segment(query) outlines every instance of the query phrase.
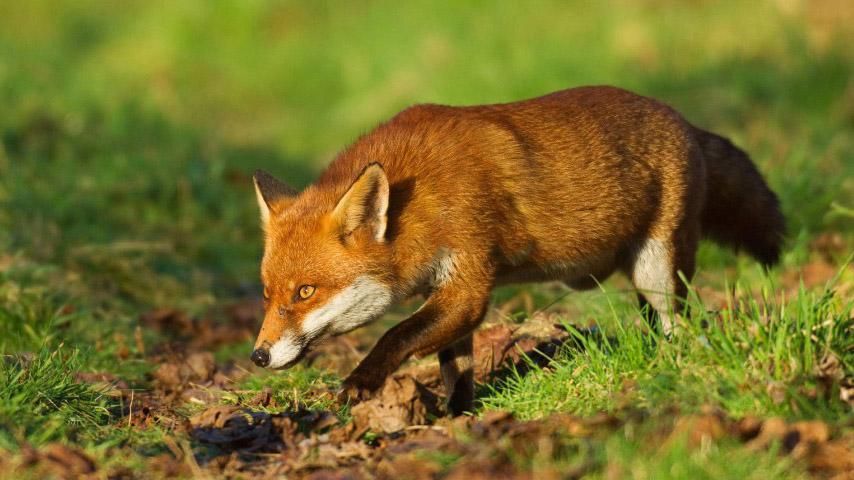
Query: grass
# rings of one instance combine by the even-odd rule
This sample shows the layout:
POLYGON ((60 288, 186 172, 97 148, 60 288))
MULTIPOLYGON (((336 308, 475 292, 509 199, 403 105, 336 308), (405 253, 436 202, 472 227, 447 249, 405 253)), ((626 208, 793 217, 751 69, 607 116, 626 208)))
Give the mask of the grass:
MULTIPOLYGON (((269 389, 271 396, 271 408, 261 407, 263 411, 274 412, 309 410, 335 410, 335 390, 340 386, 340 379, 335 375, 325 371, 309 367, 295 367, 293 371, 285 375, 273 373, 266 373, 249 377, 239 385, 236 394, 225 400, 238 404, 244 403, 257 393, 269 389)), ((346 417, 346 411, 336 412, 346 417)))
POLYGON ((735 478, 760 480, 769 478, 792 479, 805 477, 805 473, 785 459, 781 459, 777 449, 759 453, 746 451, 744 447, 733 442, 720 442, 700 449, 688 447, 686 441, 676 441, 663 448, 651 448, 642 446, 642 435, 621 433, 605 441, 601 453, 602 457, 607 459, 603 474, 594 474, 589 478, 615 478, 628 477, 638 479, 714 479, 735 478))
MULTIPOLYGON (((123 459, 139 468, 174 432, 122 428, 121 401, 72 380, 78 372, 109 372, 145 391, 157 366, 133 342, 139 327, 149 349, 169 337, 141 327, 140 314, 157 307, 175 307, 197 314, 230 301, 259 295, 257 272, 261 241, 250 173, 262 167, 302 187, 349 141, 407 105, 422 102, 464 104, 509 101, 581 84, 614 84, 663 99, 698 125, 727 135, 751 154, 780 198, 790 227, 782 266, 765 276, 750 261, 708 244, 702 247, 695 287, 720 292, 738 286, 719 313, 709 313, 697 297, 683 336, 654 344, 634 326, 640 314, 619 282, 607 282, 601 291, 568 296, 556 305, 577 315, 562 320, 579 328, 597 324, 600 335, 580 335, 550 366, 485 387, 478 414, 504 408, 531 420, 555 411, 592 414, 632 404, 656 414, 675 407, 692 412, 710 403, 730 414, 823 419, 838 427, 851 423, 851 409, 816 376, 817 365, 834 357, 844 375, 852 376, 850 255, 854 248, 854 135, 854 116, 852 31, 845 19, 851 8, 822 2, 554 2, 269 2, 122 2, 37 0, 0 4, 0 319, 0 450, 61 440, 79 446, 109 466, 123 459), (791 287, 802 268, 828 263, 841 273, 834 283, 791 287), (841 242, 830 255, 815 245, 830 234, 841 242)), ((645 433, 618 431, 557 462, 595 461, 594 475, 645 478, 796 478, 804 472, 772 453, 759 455, 730 443, 691 453, 675 445, 650 452, 640 444, 645 433)), ((341 379, 323 370, 306 368, 275 375, 252 373, 225 402, 243 403, 268 386, 279 408, 330 408, 332 398, 324 393, 341 379)), ((550 287, 520 287, 497 292, 497 304, 524 288, 539 309, 561 295, 550 287)), ((248 344, 236 342, 215 352, 218 363, 245 357, 248 344)), ((454 466, 453 458, 437 457, 443 471, 454 466)), ((527 315, 519 309, 509 314, 518 321, 527 315)))
POLYGON ((60 345, 55 351, 41 350, 35 357, 4 357, 0 367, 0 448, 14 448, 20 441, 25 440, 37 444, 63 439, 69 441, 81 441, 92 440, 91 436, 110 418, 109 402, 103 393, 87 385, 76 381, 75 374, 81 366, 78 351, 65 349, 60 345))
POLYGON ((675 405, 687 411, 696 411, 705 405, 717 405, 735 417, 772 415, 793 418, 822 418, 833 421, 852 417, 850 407, 838 401, 839 390, 822 391, 816 373, 823 360, 836 358, 840 372, 850 372, 854 367, 854 355, 850 339, 854 333, 853 300, 836 295, 832 289, 808 292, 801 287, 791 299, 770 299, 771 283, 766 281, 760 297, 729 297, 725 311, 706 313, 706 308, 697 299, 691 306, 694 314, 684 320, 678 335, 667 341, 650 336, 624 320, 641 316, 635 307, 605 299, 610 310, 602 320, 605 327, 587 334, 569 325, 572 337, 558 357, 546 368, 534 367, 534 374, 521 375, 517 372, 498 384, 487 385, 487 395, 480 399, 484 410, 508 410, 523 418, 538 418, 553 412, 568 412, 585 415, 603 411, 617 411, 628 406, 652 410, 675 405))

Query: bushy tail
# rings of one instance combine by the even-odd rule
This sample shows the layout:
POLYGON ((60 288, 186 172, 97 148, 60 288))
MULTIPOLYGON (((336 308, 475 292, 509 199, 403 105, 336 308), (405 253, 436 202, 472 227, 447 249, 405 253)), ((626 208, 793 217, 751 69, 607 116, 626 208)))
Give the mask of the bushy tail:
POLYGON ((703 235, 737 250, 744 249, 764 265, 771 266, 779 260, 785 231, 785 220, 780 209, 778 198, 770 189, 746 153, 735 146, 728 140, 712 133, 695 128, 695 134, 705 158, 707 181, 706 201, 702 216, 703 235))

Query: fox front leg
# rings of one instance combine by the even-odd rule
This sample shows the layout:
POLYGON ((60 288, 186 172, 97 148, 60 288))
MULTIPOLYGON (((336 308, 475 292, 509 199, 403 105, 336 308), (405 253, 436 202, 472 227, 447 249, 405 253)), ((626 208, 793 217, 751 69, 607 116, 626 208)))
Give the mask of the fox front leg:
MULTIPOLYGON (((482 264, 465 274, 458 270, 455 275, 437 288, 417 312, 384 334, 375 346, 343 383, 340 395, 341 400, 357 401, 365 399, 381 387, 386 379, 410 356, 424 356, 440 351, 459 351, 470 356, 470 335, 483 319, 486 312, 493 280, 491 270, 486 270, 482 264), (462 341, 469 337, 467 349, 465 342, 458 347, 455 342, 462 341)), ((471 388, 462 384, 471 380, 471 375, 461 371, 458 379, 453 380, 460 387, 452 410, 457 414, 458 407, 467 410, 471 408, 471 388)), ((452 390, 448 395, 455 396, 452 390)))

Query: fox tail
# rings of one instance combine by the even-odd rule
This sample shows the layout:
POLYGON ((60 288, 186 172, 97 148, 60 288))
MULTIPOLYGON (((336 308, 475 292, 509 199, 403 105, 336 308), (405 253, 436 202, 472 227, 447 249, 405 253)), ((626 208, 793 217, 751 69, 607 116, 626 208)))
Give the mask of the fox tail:
POLYGON ((777 196, 769 187, 746 153, 722 137, 695 127, 695 134, 705 159, 707 183, 705 204, 701 219, 703 235, 736 250, 743 249, 767 267, 777 263, 780 256, 786 227, 777 196))

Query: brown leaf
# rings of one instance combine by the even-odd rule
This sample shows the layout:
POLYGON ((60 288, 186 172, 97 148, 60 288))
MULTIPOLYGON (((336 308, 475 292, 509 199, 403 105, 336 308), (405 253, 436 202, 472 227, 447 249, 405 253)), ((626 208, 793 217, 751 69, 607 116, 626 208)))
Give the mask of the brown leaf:
POLYGON ((180 478, 189 477, 191 472, 189 467, 186 462, 182 461, 167 453, 153 457, 147 464, 147 469, 152 473, 154 478, 180 478))
POLYGON ((364 478, 375 478, 373 475, 369 476, 360 474, 353 470, 345 470, 338 468, 331 468, 329 469, 317 470, 305 477, 305 480, 356 480, 364 478))
POLYGON ((838 271, 838 267, 828 261, 821 259, 817 259, 804 265, 798 270, 787 270, 783 274, 781 283, 792 290, 797 289, 802 281, 804 285, 807 289, 825 285, 829 280, 835 276, 838 271))
POLYGON ((776 381, 769 381, 766 387, 766 391, 775 405, 779 405, 785 402, 787 394, 787 387, 783 383, 776 381))
POLYGON ((827 442, 830 436, 830 429, 823 421, 801 421, 790 425, 789 429, 783 439, 784 448, 792 453, 795 458, 804 458, 809 457, 817 445, 827 442))
POLYGON ((723 437, 726 432, 722 420, 718 415, 708 414, 702 415, 689 415, 678 418, 671 434, 666 443, 670 443, 678 439, 686 439, 688 446, 696 448, 707 442, 717 440, 723 437))
POLYGON ((413 452, 381 459, 376 468, 376 472, 380 478, 397 479, 403 478, 424 479, 435 478, 442 470, 441 465, 424 457, 423 453, 416 452, 413 452))
POLYGON ((809 470, 814 473, 822 473, 826 475, 839 475, 832 478, 851 478, 854 474, 854 442, 850 441, 846 442, 843 438, 821 444, 816 446, 809 456, 808 459, 809 470))
POLYGON ((830 429, 826 423, 818 420, 811 421, 801 421, 793 423, 790 427, 790 429, 798 432, 799 434, 800 441, 818 443, 826 442, 830 436, 830 429))
POLYGON ((854 378, 850 377, 845 377, 840 383, 840 400, 846 403, 854 409, 854 378))
POLYGON ((511 462, 501 458, 480 458, 460 462, 446 478, 448 480, 499 480, 508 479, 521 480, 533 478, 529 472, 517 472, 511 462))
POLYGON ((272 391, 269 387, 265 387, 264 389, 253 396, 247 403, 248 405, 258 407, 268 407, 273 400, 272 395, 272 391))
POLYGON ((154 371, 153 376, 155 381, 159 383, 162 388, 174 388, 183 383, 181 376, 181 370, 179 365, 172 363, 166 363, 161 365, 154 371))
POLYGON ((209 352, 202 352, 200 353, 194 353, 187 357, 186 361, 191 371, 193 379, 197 381, 204 381, 210 379, 215 371, 216 368, 213 354, 209 352))
POLYGON ((838 232, 824 232, 815 237, 810 243, 810 250, 819 253, 826 262, 833 262, 835 257, 845 253, 846 247, 846 243, 842 235, 838 232))
POLYGON ((55 474, 62 478, 76 478, 82 475, 95 472, 96 466, 93 460, 79 449, 56 443, 45 446, 43 457, 55 474))
POLYGON ((736 422, 734 426, 735 433, 741 440, 746 442, 755 438, 760 432, 762 425, 762 421, 755 417, 747 416, 736 422))
POLYGON ((503 363, 506 353, 513 342, 513 328, 504 324, 498 324, 493 326, 481 329, 475 332, 473 339, 474 347, 475 375, 479 379, 485 377, 490 372, 496 369, 503 363))
POLYGON ((774 441, 781 441, 787 432, 788 427, 783 419, 777 417, 773 417, 764 421, 760 428, 757 436, 747 443, 747 449, 756 450, 766 448, 774 441))
POLYGON ((387 380, 381 390, 374 398, 355 405, 351 410, 354 423, 360 426, 366 426, 375 431, 390 433, 399 431, 410 425, 419 425, 428 423, 431 418, 439 415, 438 404, 438 399, 422 384, 418 382, 411 376, 398 374, 387 380))
POLYGON ((178 333, 188 335, 193 332, 193 327, 191 318, 184 312, 173 308, 160 308, 140 315, 140 322, 145 325, 160 331, 165 331, 178 333))

